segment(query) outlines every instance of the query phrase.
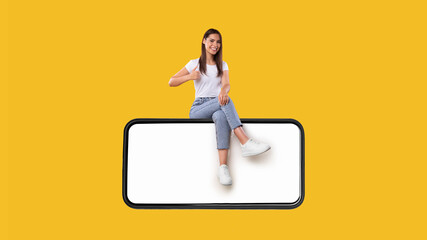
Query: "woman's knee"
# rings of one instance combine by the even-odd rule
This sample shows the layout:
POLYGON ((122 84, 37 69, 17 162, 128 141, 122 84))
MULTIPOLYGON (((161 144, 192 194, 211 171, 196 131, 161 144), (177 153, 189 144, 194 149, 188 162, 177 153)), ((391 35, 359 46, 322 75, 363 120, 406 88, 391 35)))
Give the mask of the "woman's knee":
POLYGON ((191 111, 190 109, 189 118, 192 119, 196 119, 201 118, 200 114, 198 114, 198 111, 193 109, 191 111))
POLYGON ((227 120, 226 117, 225 113, 221 110, 217 110, 219 111, 214 112, 212 116, 212 120, 215 122, 220 121, 225 121, 227 120))

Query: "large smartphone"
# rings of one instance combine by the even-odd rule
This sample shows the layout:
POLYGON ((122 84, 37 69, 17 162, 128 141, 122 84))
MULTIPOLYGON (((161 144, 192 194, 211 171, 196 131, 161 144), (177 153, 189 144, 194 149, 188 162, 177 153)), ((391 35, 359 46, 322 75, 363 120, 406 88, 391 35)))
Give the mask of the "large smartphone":
POLYGON ((245 133, 256 141, 267 143, 271 146, 270 150, 257 156, 249 157, 241 157, 241 145, 237 137, 232 133, 228 153, 228 164, 232 180, 232 186, 225 186, 220 184, 217 175, 219 165, 215 126, 212 120, 204 119, 134 119, 127 123, 124 129, 123 160, 123 198, 126 204, 132 208, 153 209, 291 209, 299 206, 303 203, 305 186, 304 179, 304 131, 302 125, 294 119, 241 119, 245 133))

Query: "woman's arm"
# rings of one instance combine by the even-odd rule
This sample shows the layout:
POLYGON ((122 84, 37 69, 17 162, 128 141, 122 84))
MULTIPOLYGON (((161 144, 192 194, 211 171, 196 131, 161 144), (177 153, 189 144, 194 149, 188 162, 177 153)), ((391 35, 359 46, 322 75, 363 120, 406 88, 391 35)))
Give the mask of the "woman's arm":
POLYGON ((221 90, 219 95, 218 98, 220 105, 224 105, 228 103, 229 101, 228 93, 230 90, 229 76, 229 72, 230 71, 227 70, 223 71, 223 74, 221 78, 221 90))
POLYGON ((182 69, 171 78, 169 82, 169 86, 174 87, 178 86, 190 80, 195 80, 200 79, 200 73, 199 71, 195 71, 197 67, 197 65, 190 74, 187 69, 185 67, 182 69))
POLYGON ((229 72, 230 71, 226 70, 222 72, 224 73, 223 74, 221 78, 221 90, 226 92, 227 94, 230 90, 229 76, 229 72))

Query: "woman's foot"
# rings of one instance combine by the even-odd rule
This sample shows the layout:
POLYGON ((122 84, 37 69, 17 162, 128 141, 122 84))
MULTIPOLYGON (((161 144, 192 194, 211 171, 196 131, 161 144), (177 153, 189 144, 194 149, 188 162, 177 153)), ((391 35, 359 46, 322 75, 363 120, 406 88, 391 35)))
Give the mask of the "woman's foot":
POLYGON ((256 142, 251 137, 245 144, 241 145, 242 149, 242 156, 245 157, 258 155, 267 151, 271 148, 268 144, 256 142))
POLYGON ((228 166, 224 164, 223 164, 219 167, 218 172, 218 176, 219 180, 222 185, 230 185, 232 184, 232 180, 229 171, 228 166))

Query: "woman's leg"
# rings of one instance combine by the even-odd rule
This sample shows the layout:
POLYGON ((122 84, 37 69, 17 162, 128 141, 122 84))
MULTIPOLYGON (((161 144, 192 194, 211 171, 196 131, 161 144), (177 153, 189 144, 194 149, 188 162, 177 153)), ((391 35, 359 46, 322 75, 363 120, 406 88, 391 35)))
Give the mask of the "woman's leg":
POLYGON ((239 140, 241 144, 242 148, 242 154, 244 157, 257 155, 265 152, 269 150, 270 146, 264 143, 260 143, 248 138, 248 137, 243 130, 242 125, 235 109, 234 104, 230 98, 228 104, 219 107, 224 113, 226 117, 231 129, 233 129, 236 136, 239 140))
POLYGON ((212 116, 212 120, 214 121, 215 125, 217 141, 217 148, 220 149, 229 149, 230 141, 231 130, 224 112, 221 110, 217 110, 219 111, 214 112, 212 116))
POLYGON ((230 143, 230 138, 231 130, 224 112, 222 110, 218 110, 212 114, 212 118, 215 124, 217 143, 218 152, 219 156, 219 162, 218 175, 220 183, 224 185, 232 185, 232 180, 227 163, 228 151, 230 143))
POLYGON ((245 133, 243 130, 242 125, 238 116, 237 112, 231 99, 229 99, 229 103, 225 105, 221 106, 221 108, 226 114, 232 128, 236 136, 241 144, 245 144, 249 139, 249 138, 245 133))
POLYGON ((230 97, 228 104, 222 106, 220 105, 217 97, 193 108, 190 113, 190 118, 211 118, 213 114, 219 110, 223 111, 230 127, 234 132, 236 136, 239 140, 241 144, 245 144, 249 139, 243 130, 241 122, 236 110, 233 102, 230 97))
POLYGON ((229 142, 231 130, 227 118, 224 113, 219 106, 215 106, 214 102, 210 100, 199 105, 200 101, 196 99, 191 108, 190 113, 190 118, 210 118, 214 121, 216 130, 217 143, 220 165, 218 169, 217 175, 221 184, 226 185, 231 185, 232 181, 227 164, 228 150, 229 146, 229 142))
POLYGON ((245 133, 242 127, 241 126, 236 128, 235 127, 234 132, 239 141, 242 145, 246 143, 249 139, 247 135, 245 133))
POLYGON ((217 147, 219 154, 220 161, 220 165, 225 164, 227 164, 228 149, 229 149, 230 142, 230 138, 231 130, 224 112, 221 110, 217 110, 219 111, 214 112, 212 116, 212 118, 215 124, 217 143, 217 147))
POLYGON ((227 164, 228 150, 229 149, 218 149, 219 157, 220 165, 227 164))

